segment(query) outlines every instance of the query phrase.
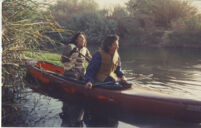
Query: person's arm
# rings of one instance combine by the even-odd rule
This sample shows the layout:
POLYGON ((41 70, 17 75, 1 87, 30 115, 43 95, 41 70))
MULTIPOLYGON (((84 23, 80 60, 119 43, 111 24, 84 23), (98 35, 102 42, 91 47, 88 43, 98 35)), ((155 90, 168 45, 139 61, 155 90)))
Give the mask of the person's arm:
POLYGON ((121 69, 121 61, 119 57, 118 60, 118 65, 115 71, 115 72, 120 79, 124 74, 122 70, 121 69))
POLYGON ((118 61, 118 65, 115 71, 115 72, 119 78, 120 78, 122 82, 127 83, 127 80, 122 70, 121 69, 121 61, 119 57, 118 61))
POLYGON ((71 61, 70 60, 69 53, 70 55, 70 53, 73 49, 74 48, 70 45, 67 45, 64 49, 63 53, 61 57, 61 62, 63 63, 71 61))
POLYGON ((99 54, 98 52, 94 54, 91 61, 90 62, 86 70, 85 79, 86 83, 85 86, 86 88, 90 88, 92 87, 92 83, 94 83, 94 77, 98 71, 100 67, 101 63, 101 57, 100 52, 99 54))
POLYGON ((89 62, 92 58, 92 57, 88 49, 87 48, 86 57, 90 59, 89 62))

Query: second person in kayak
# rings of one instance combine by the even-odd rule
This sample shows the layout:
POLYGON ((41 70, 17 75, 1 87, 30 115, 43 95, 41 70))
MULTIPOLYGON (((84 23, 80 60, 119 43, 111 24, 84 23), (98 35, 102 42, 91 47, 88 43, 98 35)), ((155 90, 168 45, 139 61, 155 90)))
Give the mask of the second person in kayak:
POLYGON ((85 60, 89 60, 88 61, 91 59, 91 55, 89 51, 86 47, 86 43, 87 43, 85 34, 82 32, 78 32, 73 36, 71 40, 68 44, 64 50, 64 51, 61 57, 61 61, 64 65, 64 76, 69 77, 76 79, 81 80, 84 78, 84 75, 86 71, 84 66, 85 60))
POLYGON ((86 71, 85 78, 86 82, 85 87, 90 89, 95 81, 100 82, 116 81, 119 79, 124 83, 128 83, 124 74, 121 70, 121 63, 120 58, 118 53, 119 43, 119 36, 117 35, 108 35, 103 42, 100 50, 93 55, 92 59, 89 64, 86 71))

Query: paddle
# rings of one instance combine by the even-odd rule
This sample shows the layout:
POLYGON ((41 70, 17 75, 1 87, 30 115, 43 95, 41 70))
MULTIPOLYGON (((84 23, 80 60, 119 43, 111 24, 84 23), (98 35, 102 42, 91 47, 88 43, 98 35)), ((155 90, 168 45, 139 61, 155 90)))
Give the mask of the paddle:
POLYGON ((92 61, 90 60, 92 59, 88 57, 79 52, 78 52, 81 56, 85 57, 88 62, 92 61))
MULTIPOLYGON (((141 75, 143 76, 132 78, 126 80, 128 81, 135 81, 149 78, 153 76, 153 74, 148 74, 150 75, 141 75)), ((93 84, 93 86, 100 86, 109 84, 113 84, 117 82, 111 81, 107 81, 109 82, 105 82, 93 84)), ((119 82, 121 81, 116 81, 119 82)))
MULTIPOLYGON (((84 55, 77 50, 77 48, 75 48, 70 52, 70 56, 74 53, 78 52, 79 54, 80 55, 84 57, 85 57, 88 62, 92 59, 84 55)), ((61 56, 67 59, 69 59, 69 57, 63 55, 61 56)))
POLYGON ((145 79, 150 78, 154 75, 152 74, 148 74, 150 75, 143 75, 141 76, 128 79, 126 80, 129 81, 135 81, 145 79))

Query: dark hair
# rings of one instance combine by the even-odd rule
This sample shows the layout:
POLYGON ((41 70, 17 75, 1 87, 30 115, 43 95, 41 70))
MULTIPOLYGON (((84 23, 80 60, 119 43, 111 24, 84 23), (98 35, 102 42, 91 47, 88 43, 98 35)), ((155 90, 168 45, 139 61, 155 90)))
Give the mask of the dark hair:
POLYGON ((115 34, 111 35, 108 35, 102 43, 101 48, 103 50, 106 52, 110 51, 109 50, 108 47, 111 46, 112 46, 112 45, 115 41, 119 40, 119 36, 115 34))
MULTIPOLYGON (((79 32, 75 34, 72 38, 69 43, 71 43, 77 45, 77 41, 76 43, 77 38, 81 35, 85 35, 84 36, 86 40, 86 36, 84 32, 79 32)), ((87 41, 86 42, 87 44, 87 41)), ((85 43, 85 45, 86 45, 86 44, 85 43)))

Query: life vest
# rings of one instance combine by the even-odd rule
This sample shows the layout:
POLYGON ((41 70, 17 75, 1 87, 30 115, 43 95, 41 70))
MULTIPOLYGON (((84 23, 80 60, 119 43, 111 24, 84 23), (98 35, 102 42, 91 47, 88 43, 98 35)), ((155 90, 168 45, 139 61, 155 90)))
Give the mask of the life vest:
POLYGON ((101 55, 101 65, 99 71, 96 73, 95 80, 100 82, 104 82, 104 81, 108 76, 112 77, 116 82, 118 79, 118 78, 115 72, 116 68, 117 68, 118 64, 119 55, 117 51, 116 50, 113 56, 113 57, 108 53, 102 50, 99 51, 99 52, 101 55))

